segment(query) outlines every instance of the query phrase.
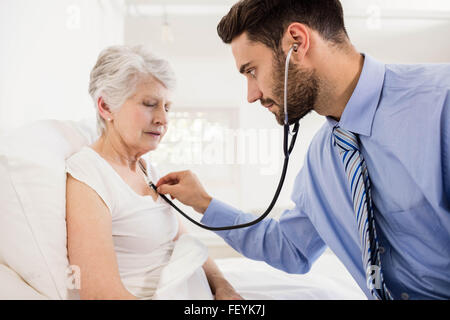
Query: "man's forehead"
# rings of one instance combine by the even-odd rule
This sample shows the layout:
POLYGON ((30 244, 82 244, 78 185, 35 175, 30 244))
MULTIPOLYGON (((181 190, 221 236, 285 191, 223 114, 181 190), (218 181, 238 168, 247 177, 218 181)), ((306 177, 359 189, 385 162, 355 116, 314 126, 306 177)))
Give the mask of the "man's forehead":
POLYGON ((253 42, 249 40, 246 32, 245 32, 240 35, 234 38, 233 39, 231 43, 233 50, 236 49, 243 47, 246 47, 254 45, 254 42, 253 42))
POLYGON ((231 43, 232 52, 235 59, 236 65, 238 70, 242 72, 242 68, 255 60, 258 56, 263 46, 260 44, 249 40, 246 33, 244 33, 233 39, 231 43))

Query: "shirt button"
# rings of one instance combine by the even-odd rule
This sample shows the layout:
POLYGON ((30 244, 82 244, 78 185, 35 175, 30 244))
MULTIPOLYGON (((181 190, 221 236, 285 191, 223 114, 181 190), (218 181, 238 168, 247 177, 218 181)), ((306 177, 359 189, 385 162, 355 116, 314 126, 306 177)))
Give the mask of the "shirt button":
POLYGON ((380 255, 381 254, 385 253, 385 248, 381 246, 379 248, 380 255))
POLYGON ((408 300, 409 299, 409 295, 407 293, 403 293, 402 292, 401 297, 403 300, 408 300))

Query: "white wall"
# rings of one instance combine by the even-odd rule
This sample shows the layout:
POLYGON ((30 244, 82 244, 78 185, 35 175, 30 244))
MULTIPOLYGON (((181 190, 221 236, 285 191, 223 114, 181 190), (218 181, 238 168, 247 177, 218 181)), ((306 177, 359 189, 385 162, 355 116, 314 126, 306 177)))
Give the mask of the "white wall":
MULTIPOLYGON (((257 164, 234 164, 239 172, 239 183, 223 183, 222 189, 218 187, 214 177, 191 165, 175 165, 163 162, 160 166, 163 171, 186 169, 193 169, 199 175, 211 194, 241 209, 261 213, 269 204, 277 185, 283 161, 281 146, 282 132, 271 114, 257 103, 250 105, 246 102, 246 84, 244 78, 237 72, 229 46, 222 44, 216 32, 216 25, 234 1, 191 1, 201 6, 194 10, 187 1, 147 1, 130 0, 129 3, 137 4, 126 18, 125 25, 125 43, 130 44, 145 43, 152 47, 154 51, 165 57, 173 64, 179 80, 175 109, 181 110, 185 108, 206 107, 212 110, 219 107, 237 111, 239 115, 238 126, 245 129, 278 129, 278 144, 271 147, 274 159, 278 157, 278 168, 273 175, 262 175, 261 170, 268 166, 257 164), (162 41, 162 26, 165 20, 169 23, 173 38, 173 43, 162 41), (164 19, 164 8, 167 15, 164 19)), ((377 0, 343 0, 347 28, 352 41, 359 50, 387 63, 450 62, 450 41, 448 41, 450 30, 450 2, 446 0, 412 1, 397 0, 393 1, 377 0)), ((297 145, 291 157, 288 176, 275 211, 279 212, 285 208, 292 206, 290 195, 295 177, 302 165, 307 148, 316 131, 324 123, 324 119, 313 112, 301 121, 301 129, 297 145)))
POLYGON ((450 0, 430 0, 426 1, 418 0, 342 0, 346 21, 346 27, 353 42, 360 51, 367 53, 387 63, 441 63, 450 62, 450 41, 448 41, 450 34, 450 0))
MULTIPOLYGON (((262 213, 270 202, 277 185, 283 161, 281 147, 282 132, 270 113, 257 103, 250 105, 246 102, 246 84, 243 77, 237 72, 229 46, 223 44, 217 36, 216 24, 236 0, 152 0, 131 0, 127 2, 137 4, 126 17, 124 38, 126 44, 146 44, 170 61, 175 69, 179 83, 174 109, 180 112, 194 108, 221 109, 225 117, 230 113, 238 113, 236 126, 247 132, 251 130, 277 130, 278 145, 270 143, 270 164, 278 160, 278 166, 272 175, 261 174, 268 165, 246 163, 233 165, 233 172, 237 171, 237 179, 223 179, 222 166, 163 163, 158 164, 162 172, 190 169, 196 172, 208 191, 214 196, 244 211, 262 213), (167 18, 173 38, 173 43, 162 41, 163 10, 166 5, 167 18)), ((347 28, 352 41, 359 50, 387 63, 450 62, 450 0, 343 0, 347 28)), ((302 166, 305 153, 314 134, 324 122, 324 118, 312 113, 301 121, 301 129, 296 147, 291 157, 288 175, 277 205, 274 209, 275 214, 292 205, 290 198, 295 176, 302 166)), ((186 222, 187 227, 207 243, 213 256, 221 257, 233 254, 214 234, 186 222)), ((201 219, 192 209, 179 205, 194 218, 201 219)))
POLYGON ((95 62, 98 54, 106 45, 123 43, 123 0, 38 0, 0 0, 0 133, 34 120, 51 118, 58 119, 78 119, 93 115, 94 109, 88 94, 89 73, 95 62))

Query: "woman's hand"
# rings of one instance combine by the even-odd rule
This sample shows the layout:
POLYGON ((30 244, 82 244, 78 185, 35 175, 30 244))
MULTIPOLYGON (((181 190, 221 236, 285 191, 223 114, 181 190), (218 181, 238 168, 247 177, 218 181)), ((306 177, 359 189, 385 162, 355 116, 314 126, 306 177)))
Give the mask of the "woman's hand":
POLYGON ((202 214, 206 211, 212 199, 207 193, 194 173, 190 171, 182 171, 170 173, 160 179, 159 180, 156 185, 158 194, 170 194, 172 199, 176 199, 186 205, 191 207, 198 212, 202 214))
POLYGON ((224 283, 226 284, 222 285, 216 287, 215 295, 214 293, 215 300, 244 300, 243 297, 238 294, 235 290, 229 283, 224 283))
POLYGON ((216 300, 244 300, 234 289, 231 285, 225 278, 212 258, 209 257, 203 266, 206 276, 212 292, 216 300))

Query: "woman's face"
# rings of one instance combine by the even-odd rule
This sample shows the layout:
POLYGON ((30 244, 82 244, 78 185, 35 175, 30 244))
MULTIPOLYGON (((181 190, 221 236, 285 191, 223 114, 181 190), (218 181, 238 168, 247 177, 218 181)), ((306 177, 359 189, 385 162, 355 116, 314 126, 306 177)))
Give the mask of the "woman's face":
POLYGON ((136 91, 131 97, 127 99, 119 111, 114 114, 114 121, 113 125, 120 135, 126 145, 138 152, 145 153, 156 149, 161 141, 167 130, 168 120, 168 113, 171 103, 169 90, 159 81, 151 76, 149 76, 140 80, 137 86, 136 91))

